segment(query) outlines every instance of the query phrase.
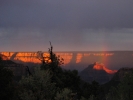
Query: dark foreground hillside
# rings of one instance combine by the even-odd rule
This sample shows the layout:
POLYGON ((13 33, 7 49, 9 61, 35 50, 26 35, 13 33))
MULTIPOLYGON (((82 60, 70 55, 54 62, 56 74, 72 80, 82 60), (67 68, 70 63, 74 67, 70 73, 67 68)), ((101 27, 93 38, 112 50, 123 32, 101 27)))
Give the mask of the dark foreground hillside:
POLYGON ((112 100, 114 99, 115 100, 122 100, 120 99, 125 100, 131 100, 133 99, 132 95, 131 97, 129 96, 133 94, 133 87, 132 89, 133 85, 133 68, 125 67, 126 68, 122 68, 117 71, 114 75, 110 81, 102 85, 101 86, 103 90, 103 93, 99 94, 104 96, 101 96, 105 98, 104 99, 104 100, 111 100, 112 97, 112 100), (106 98, 109 97, 111 99, 105 99, 106 98), (123 95, 122 97, 119 95, 123 95), (107 94, 108 92, 108 96, 107 94), (105 96, 106 94, 106 97, 105 96))
POLYGON ((90 65, 82 71, 79 73, 79 75, 83 81, 84 80, 86 82, 90 83, 95 80, 96 81, 100 83, 101 84, 108 83, 106 82, 111 81, 109 80, 113 77, 114 73, 118 72, 115 70, 110 70, 107 68, 102 64, 100 64, 96 62, 96 63, 90 65))
MULTIPOLYGON (((51 56, 48 58, 52 61, 48 62, 43 59, 42 58, 42 62, 41 66, 35 67, 33 71, 27 66, 28 67, 25 67, 20 64, 15 63, 9 60, 6 60, 0 59, 0 98, 3 100, 122 100, 131 100, 133 99, 132 95, 133 91, 133 74, 132 76, 133 69, 131 68, 122 68, 115 73, 112 79, 108 82, 104 84, 98 83, 101 82, 105 82, 109 80, 108 75, 105 70, 98 70, 94 69, 94 65, 91 65, 87 68, 81 73, 83 76, 87 73, 87 75, 91 75, 89 77, 85 77, 84 80, 89 80, 88 82, 83 80, 83 77, 78 76, 78 71, 76 70, 65 70, 60 67, 60 64, 61 66, 63 60, 62 60, 55 55, 52 51, 52 49, 51 48, 49 52, 51 56), (20 69, 23 68, 25 69, 20 69), (113 94, 115 93, 116 95, 113 94)), ((95 66, 95 67, 99 69, 99 67, 95 66)), ((104 67, 100 67, 100 69, 102 68, 104 67)))

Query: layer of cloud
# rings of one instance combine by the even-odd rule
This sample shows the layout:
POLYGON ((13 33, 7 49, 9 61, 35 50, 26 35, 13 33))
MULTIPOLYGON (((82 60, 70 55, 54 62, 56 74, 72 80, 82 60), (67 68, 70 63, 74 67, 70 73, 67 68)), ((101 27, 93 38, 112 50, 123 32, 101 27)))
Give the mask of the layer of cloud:
POLYGON ((96 28, 133 28, 133 15, 132 10, 133 12, 133 5, 132 7, 133 1, 131 0, 99 0, 101 1, 93 0, 44 0, 1 0, 0 3, 0 26, 3 27, 37 27, 47 29, 66 29, 66 30, 71 29, 75 29, 96 28))
POLYGON ((99 30, 92 29, 88 29, 80 31, 74 31, 70 30, 66 31, 56 30, 50 30, 38 29, 20 28, 16 30, 11 28, 12 29, 2 28, 4 29, 0 29, 0 41, 1 39, 0 46, 0 51, 36 51, 40 50, 43 51, 47 51, 49 46, 49 41, 51 41, 54 47, 54 50, 57 51, 99 51, 122 50, 132 50, 133 44, 133 39, 132 41, 133 35, 133 29, 115 29, 111 30, 105 29, 97 29, 99 30))
POLYGON ((57 51, 74 51, 76 50, 81 51, 81 50, 85 51, 96 50, 94 51, 101 50, 132 50, 133 44, 133 19, 132 21, 133 15, 133 8, 132 3, 133 5, 133 0, 99 0, 101 1, 95 0, 0 0, 0 51, 29 51, 46 50, 49 46, 49 41, 51 41, 55 47, 54 49, 57 51))

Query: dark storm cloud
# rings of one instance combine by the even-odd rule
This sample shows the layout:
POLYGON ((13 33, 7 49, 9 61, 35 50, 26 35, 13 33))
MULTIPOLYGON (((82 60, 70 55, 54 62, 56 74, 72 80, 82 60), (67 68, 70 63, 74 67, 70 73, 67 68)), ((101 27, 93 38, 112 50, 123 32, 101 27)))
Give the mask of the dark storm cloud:
POLYGON ((132 41, 133 35, 133 29, 114 29, 110 30, 106 29, 88 29, 80 31, 78 30, 71 30, 65 31, 53 29, 49 30, 34 29, 26 28, 20 28, 16 29, 10 28, 11 29, 4 28, 2 29, 1 27, 0 32, 0 51, 36 51, 40 50, 43 51, 47 51, 49 46, 49 41, 51 41, 54 47, 54 51, 95 51, 104 50, 102 51, 111 50, 132 50, 133 44, 133 39, 132 41))
POLYGON ((132 21, 133 15, 133 0, 0 0, 0 51, 30 51, 47 50, 47 47, 49 47, 49 42, 50 40, 55 47, 55 50, 60 51, 64 50, 65 51, 70 50, 68 51, 81 50, 85 51, 94 50, 132 50, 133 44, 133 19, 132 21))
POLYGON ((132 3, 133 5, 133 0, 22 0, 1 0, 0 3, 0 26, 3 27, 36 27, 50 29, 74 29, 95 28, 132 28, 133 26, 133 19, 132 21, 133 15, 133 8, 132 3))

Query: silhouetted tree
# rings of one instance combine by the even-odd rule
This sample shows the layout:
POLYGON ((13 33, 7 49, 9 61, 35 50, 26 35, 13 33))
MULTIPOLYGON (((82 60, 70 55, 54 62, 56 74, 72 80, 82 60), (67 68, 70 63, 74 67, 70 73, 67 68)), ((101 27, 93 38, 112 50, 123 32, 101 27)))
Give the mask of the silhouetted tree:
POLYGON ((26 71, 27 71, 29 76, 32 76, 32 74, 28 66, 26 66, 26 71))
POLYGON ((72 90, 68 89, 69 88, 65 88, 62 90, 57 92, 56 95, 55 100, 74 100, 72 96, 71 97, 72 93, 72 90))
POLYGON ((50 70, 50 72, 52 76, 52 81, 58 84, 55 85, 60 86, 62 83, 60 79, 60 76, 62 72, 63 72, 61 67, 59 66, 63 64, 63 58, 60 58, 60 56, 56 56, 54 52, 53 54, 53 46, 51 45, 51 41, 50 43, 50 48, 48 48, 48 52, 49 56, 44 56, 43 52, 39 51, 37 54, 38 59, 40 59, 42 63, 41 68, 43 70, 50 70))
POLYGON ((19 83, 19 91, 18 96, 20 100, 53 100, 55 96, 56 92, 56 90, 55 83, 52 83, 51 80, 51 76, 49 71, 47 70, 41 70, 39 69, 41 68, 37 67, 34 69, 35 71, 32 76, 23 76, 20 82, 19 83))
POLYGON ((132 74, 126 73, 123 79, 119 84, 117 87, 112 87, 110 90, 110 91, 106 97, 107 99, 105 100, 133 100, 133 72, 132 74))
POLYGON ((3 64, 3 61, 1 57, 0 58, 0 99, 3 100, 13 100, 14 95, 14 91, 13 78, 13 73, 9 68, 5 68, 7 67, 3 64))

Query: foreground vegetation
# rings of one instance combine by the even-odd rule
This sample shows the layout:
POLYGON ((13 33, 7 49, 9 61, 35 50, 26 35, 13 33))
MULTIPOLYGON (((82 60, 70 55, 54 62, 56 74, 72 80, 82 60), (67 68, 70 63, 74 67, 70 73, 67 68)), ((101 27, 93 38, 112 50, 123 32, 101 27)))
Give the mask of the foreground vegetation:
POLYGON ((42 52, 38 52, 38 59, 42 60, 42 65, 39 67, 35 67, 34 71, 32 72, 31 73, 29 69, 27 75, 22 76, 22 78, 17 83, 13 78, 13 72, 2 63, 2 59, 0 57, 0 99, 3 100, 133 100, 133 75, 127 73, 119 84, 111 88, 105 89, 106 87, 102 85, 98 85, 100 84, 94 80, 91 84, 83 81, 82 81, 78 75, 78 71, 76 70, 71 71, 69 70, 65 70, 60 67, 63 63, 63 59, 59 57, 58 57, 53 53, 53 49, 52 44, 48 51, 50 56, 45 59, 42 52))

